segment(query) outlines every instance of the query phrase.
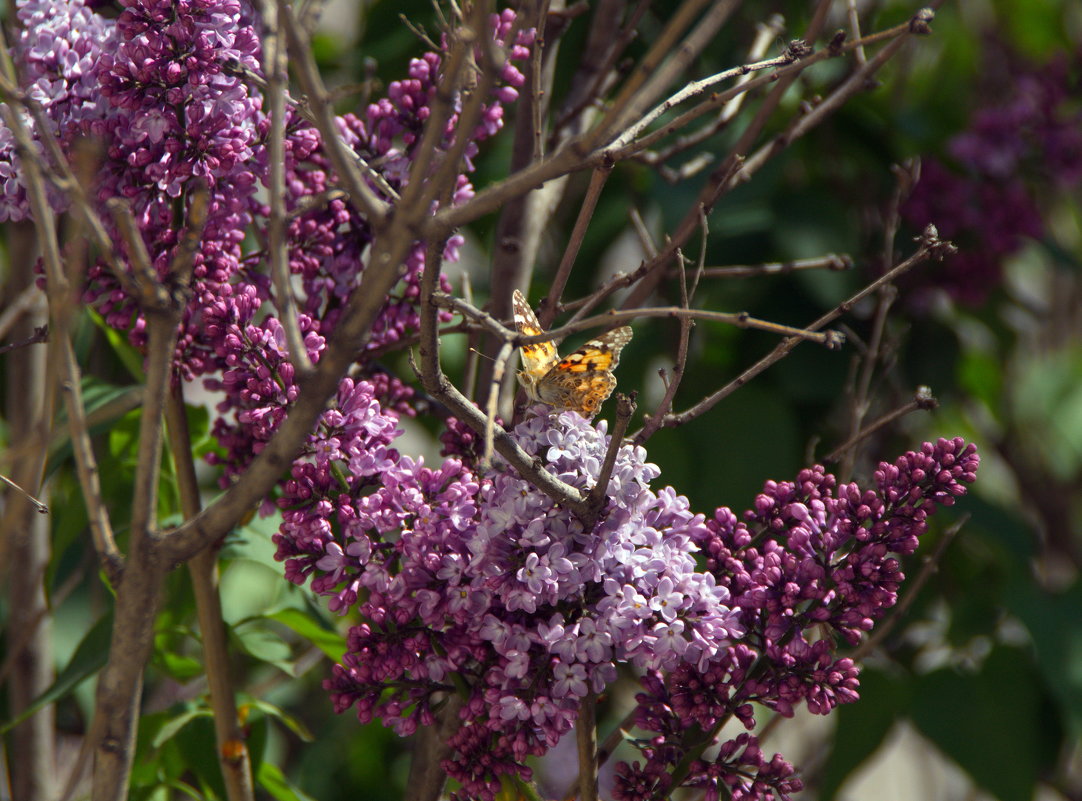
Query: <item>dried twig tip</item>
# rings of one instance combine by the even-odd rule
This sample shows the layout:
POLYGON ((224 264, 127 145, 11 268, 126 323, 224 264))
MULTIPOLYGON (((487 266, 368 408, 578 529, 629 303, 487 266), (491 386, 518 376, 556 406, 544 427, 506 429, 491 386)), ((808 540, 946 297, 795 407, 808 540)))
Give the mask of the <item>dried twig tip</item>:
POLYGON ((930 387, 925 385, 921 385, 917 387, 914 397, 914 402, 918 409, 930 411, 938 408, 939 404, 938 400, 934 396, 930 387))
POLYGON ((812 47, 807 44, 804 40, 800 39, 791 40, 784 54, 785 57, 794 61, 798 60, 807 56, 813 52, 812 47))
POLYGON ((940 261, 947 256, 954 255, 957 251, 957 247, 947 240, 943 240, 939 238, 938 230, 934 224, 929 223, 920 235, 914 239, 928 252, 930 257, 940 261))
POLYGON ((933 32, 929 24, 935 19, 935 12, 930 8, 921 8, 913 17, 910 21, 909 29, 911 33, 918 35, 929 35, 933 32))

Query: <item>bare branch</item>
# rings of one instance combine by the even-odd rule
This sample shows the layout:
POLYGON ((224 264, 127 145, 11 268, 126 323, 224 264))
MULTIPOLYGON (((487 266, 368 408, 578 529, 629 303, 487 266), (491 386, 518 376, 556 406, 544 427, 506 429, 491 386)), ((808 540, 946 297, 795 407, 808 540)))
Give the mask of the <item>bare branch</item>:
MULTIPOLYGON (((234 686, 230 674, 228 636, 222 615, 217 558, 217 544, 212 544, 194 556, 188 563, 199 622, 205 665, 216 736, 218 762, 230 801, 252 801, 254 794, 249 754, 238 720, 234 686)), ((190 519, 199 513, 201 505, 199 488, 193 459, 182 385, 178 384, 172 388, 165 410, 168 435, 184 517, 190 519)))
MULTIPOLYGON (((636 434, 634 441, 636 445, 642 445, 657 431, 665 414, 671 411, 677 390, 685 374, 692 323, 691 317, 680 319, 680 332, 677 349, 677 355, 671 374, 666 383, 664 396, 658 404, 653 414, 647 416, 643 428, 636 434)), ((697 266, 696 283, 701 275, 705 258, 708 235, 708 223, 705 213, 702 216, 702 231, 699 261, 697 266)), ((681 306, 685 309, 689 309, 692 292, 688 291, 683 259, 681 258, 680 288, 681 292, 681 306)))
POLYGON ((766 275, 783 275, 798 271, 824 269, 835 271, 845 271, 853 268, 853 260, 849 255, 827 254, 828 255, 782 262, 775 262, 756 265, 736 265, 721 267, 705 267, 702 271, 703 278, 722 278, 755 277, 766 275))
POLYGON ((40 326, 34 330, 32 334, 20 340, 0 346, 0 355, 1 355, 37 344, 45 343, 49 341, 49 334, 47 326, 40 326))
POLYGON ((83 499, 86 505, 93 543, 102 567, 114 586, 119 583, 123 572, 123 558, 117 546, 106 507, 102 498, 99 472, 90 436, 81 389, 81 373, 69 340, 65 336, 62 346, 63 364, 65 375, 62 387, 66 395, 66 409, 69 421, 70 435, 83 499))
POLYGON ((912 400, 882 416, 867 427, 856 432, 845 442, 824 458, 827 463, 835 462, 847 455, 860 442, 897 421, 899 419, 917 410, 925 410, 929 411, 938 408, 938 400, 933 396, 929 387, 922 386, 917 389, 912 400))
MULTIPOLYGON (((816 331, 848 311, 855 304, 885 284, 890 282, 927 259, 940 260, 957 249, 951 244, 940 239, 934 226, 929 225, 921 236, 916 239, 921 244, 913 255, 808 326, 807 331, 816 331)), ((682 424, 703 414, 735 390, 783 358, 803 340, 796 337, 791 337, 778 344, 767 356, 761 359, 735 379, 691 408, 681 413, 667 415, 663 425, 668 427, 682 424)))
POLYGON ((291 362, 301 378, 309 373, 312 367, 299 325, 297 306, 289 272, 288 249, 286 241, 285 167, 286 49, 280 35, 284 7, 270 0, 263 0, 260 5, 263 22, 263 50, 264 72, 268 77, 266 93, 270 128, 267 154, 269 178, 268 182, 270 213, 267 226, 270 269, 275 291, 275 303, 284 332, 291 362))
POLYGON ((594 170, 568 243, 554 277, 548 295, 544 300, 539 311, 539 322, 544 326, 550 325, 555 316, 558 302, 562 295, 571 271, 585 236, 603 188, 611 172, 611 164, 606 167, 599 168, 594 170))
POLYGON ((607 500, 608 486, 620 448, 624 446, 624 437, 631 418, 636 409, 634 395, 630 396, 617 392, 616 399, 616 416, 606 455, 596 482, 588 494, 586 501, 587 517, 580 519, 587 530, 591 530, 602 513, 607 500))
POLYGON ((27 501, 33 505, 39 514, 49 514, 49 506, 36 497, 29 491, 8 477, 0 474, 0 482, 19 493, 27 501))
POLYGON ((278 17, 280 29, 285 31, 294 69, 298 79, 307 96, 307 106, 321 135, 323 146, 344 189, 349 193, 351 200, 364 215, 376 231, 385 226, 388 207, 367 185, 359 167, 361 160, 342 140, 338 133, 331 104, 313 57, 308 33, 297 23, 291 6, 284 0, 277 0, 282 13, 278 17))
POLYGON ((575 725, 578 756, 578 801, 595 801, 599 798, 597 774, 597 741, 596 714, 597 698, 593 692, 588 692, 581 700, 575 725))

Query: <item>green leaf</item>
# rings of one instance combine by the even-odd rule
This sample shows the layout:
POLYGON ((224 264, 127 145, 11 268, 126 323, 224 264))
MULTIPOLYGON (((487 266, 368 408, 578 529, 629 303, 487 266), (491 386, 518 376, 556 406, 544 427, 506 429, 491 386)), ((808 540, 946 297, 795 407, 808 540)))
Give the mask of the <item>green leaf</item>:
POLYGON ((305 794, 288 782, 281 770, 275 765, 268 762, 264 762, 257 767, 256 778, 259 785, 278 801, 316 801, 312 797, 305 794))
POLYGON ((1015 582, 1009 593, 1010 610, 1020 617, 1028 629, 1037 652, 1037 664, 1052 695, 1056 697, 1067 719, 1074 738, 1082 736, 1082 613, 1082 582, 1077 582, 1066 591, 1055 595, 1041 592, 1027 575, 1015 582))
POLYGON ((194 720, 211 716, 210 710, 204 707, 192 707, 171 718, 160 727, 151 741, 152 747, 159 748, 170 739, 176 736, 178 732, 194 720))
POLYGON ((341 659, 346 650, 346 641, 342 635, 326 626, 324 622, 318 618, 297 609, 288 608, 267 616, 268 619, 273 620, 284 625, 317 647, 331 659, 337 661, 341 659))
POLYGON ((279 707, 260 699, 251 699, 247 702, 254 708, 258 709, 271 718, 279 721, 292 731, 298 738, 305 742, 314 742, 314 736, 304 723, 287 713, 279 707))
POLYGON ((4 734, 43 707, 48 705, 65 696, 83 681, 94 675, 106 664, 112 630, 113 617, 110 613, 101 617, 87 633, 80 643, 68 664, 57 678, 53 685, 34 701, 17 717, 0 726, 0 734, 4 734))
POLYGON ((1030 655, 1021 649, 1000 646, 994 649, 977 672, 967 673, 951 668, 944 668, 922 676, 915 682, 913 720, 923 733, 972 777, 977 784, 1002 801, 1031 801, 1039 778, 1054 765, 1062 745, 1062 735, 1056 711, 1045 692, 1030 655))
POLYGON ((198 778, 200 789, 208 799, 226 799, 227 793, 218 758, 217 745, 213 722, 210 714, 196 716, 176 732, 175 741, 184 760, 185 766, 198 778))
POLYGON ((274 632, 270 630, 258 621, 253 621, 236 626, 231 629, 232 638, 244 652, 258 660, 275 666, 289 675, 293 675, 293 664, 289 661, 291 654, 290 647, 274 632))
POLYGON ((113 328, 105 322, 101 315, 92 309, 88 309, 89 314, 108 342, 115 353, 137 383, 144 384, 146 379, 143 368, 143 356, 129 342, 127 332, 113 328))
MULTIPOLYGON (((89 427, 88 433, 93 438, 110 431, 115 422, 128 412, 132 402, 128 400, 129 396, 141 396, 141 388, 130 386, 119 386, 105 382, 91 376, 84 376, 81 386, 85 412, 88 418, 92 418, 96 413, 112 404, 116 403, 116 412, 89 427)), ((60 466, 73 460, 73 452, 69 429, 66 407, 60 406, 56 428, 58 435, 51 442, 46 476, 51 476, 60 466)))
POLYGON ((221 598, 226 621, 235 625, 244 620, 258 618, 280 604, 280 599, 288 590, 291 585, 283 578, 280 565, 268 566, 258 561, 245 558, 233 558, 221 573, 221 598))
POLYGON ((125 465, 134 466, 135 458, 138 448, 138 439, 141 410, 137 409, 126 414, 109 428, 109 454, 125 465))
POLYGON ((1003 367, 1002 356, 995 353, 980 351, 971 348, 964 351, 958 367, 959 383, 970 395, 984 403, 987 408, 992 410, 1000 408, 1003 386, 1003 367))
POLYGON ((204 673, 205 669, 201 661, 193 657, 161 650, 155 654, 154 662, 155 666, 162 670, 171 677, 181 682, 188 681, 204 673))

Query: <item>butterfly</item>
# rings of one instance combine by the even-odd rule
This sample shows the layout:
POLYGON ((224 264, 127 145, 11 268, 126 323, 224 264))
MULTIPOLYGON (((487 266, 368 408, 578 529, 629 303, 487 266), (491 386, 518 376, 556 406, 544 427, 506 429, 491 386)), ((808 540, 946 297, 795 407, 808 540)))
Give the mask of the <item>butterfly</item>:
MULTIPOLYGON (((613 372, 618 363, 621 350, 632 339, 632 328, 624 326, 612 330, 586 343, 568 356, 561 358, 553 341, 525 344, 519 347, 524 369, 517 373, 518 379, 532 401, 546 404, 560 410, 575 410, 585 417, 592 417, 616 387, 616 381, 613 372)), ((521 334, 531 336, 545 333, 522 293, 515 289, 512 300, 515 327, 521 334)))

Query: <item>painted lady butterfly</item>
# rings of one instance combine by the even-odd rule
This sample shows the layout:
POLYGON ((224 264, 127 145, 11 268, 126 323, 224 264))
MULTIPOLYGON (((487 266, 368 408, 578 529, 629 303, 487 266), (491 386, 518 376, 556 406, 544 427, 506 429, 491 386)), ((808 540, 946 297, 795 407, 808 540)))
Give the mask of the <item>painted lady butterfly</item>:
MULTIPOLYGON (((618 363, 621 350, 632 339, 632 328, 624 326, 612 330, 586 343, 568 356, 561 358, 553 341, 521 345, 520 351, 524 369, 518 373, 518 379, 532 401, 543 403, 560 410, 574 410, 586 417, 592 417, 616 387, 616 381, 613 372, 618 363)), ((544 333, 533 311, 522 294, 516 289, 513 295, 513 311, 516 328, 522 334, 530 336, 544 333)))

